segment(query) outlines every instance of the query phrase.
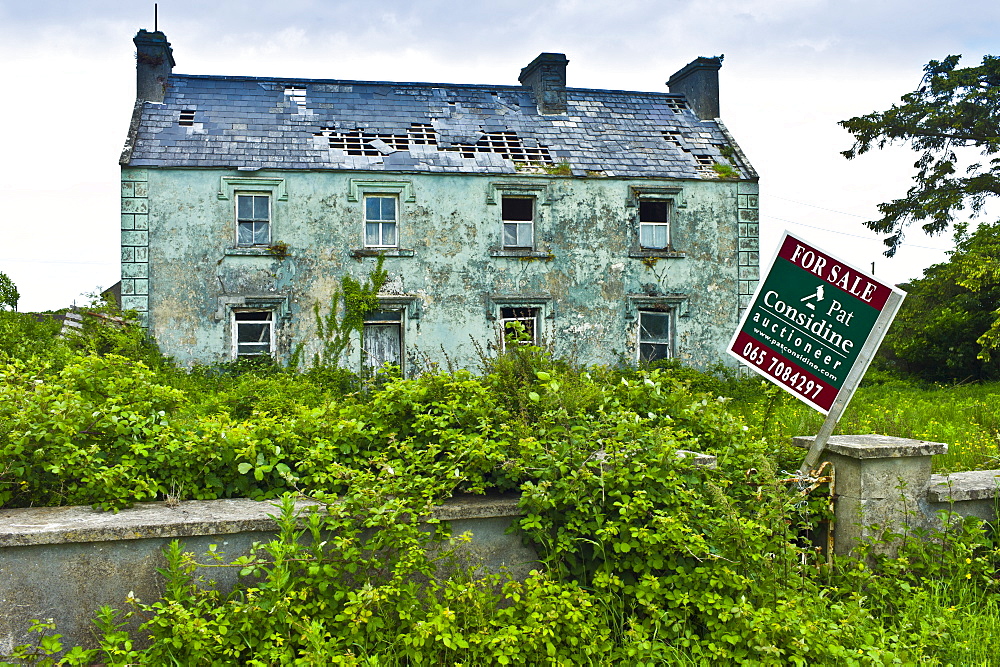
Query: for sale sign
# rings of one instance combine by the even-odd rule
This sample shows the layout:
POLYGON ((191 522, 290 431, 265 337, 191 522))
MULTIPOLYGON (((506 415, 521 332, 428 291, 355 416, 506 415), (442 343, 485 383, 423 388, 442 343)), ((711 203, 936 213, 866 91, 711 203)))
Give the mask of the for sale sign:
POLYGON ((842 410, 848 402, 898 309, 904 294, 893 286, 882 283, 873 276, 785 232, 769 270, 762 280, 729 346, 729 352, 755 371, 824 414, 842 410))

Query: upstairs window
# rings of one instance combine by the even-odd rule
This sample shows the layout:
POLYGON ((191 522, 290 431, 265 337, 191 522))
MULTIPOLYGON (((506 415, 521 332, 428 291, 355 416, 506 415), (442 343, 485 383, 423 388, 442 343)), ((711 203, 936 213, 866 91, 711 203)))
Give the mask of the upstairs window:
POLYGON ((532 249, 534 245, 534 220, 535 198, 503 196, 501 200, 501 211, 503 226, 503 247, 507 249, 532 249))
POLYGON ((398 220, 397 211, 397 198, 393 196, 365 196, 364 201, 365 227, 365 246, 393 248, 398 246, 397 233, 398 220))
POLYGON ((267 356, 273 354, 274 328, 274 315, 272 311, 264 310, 242 310, 233 312, 233 355, 236 359, 248 357, 267 356))
POLYGON ((539 321, 540 309, 532 307, 502 307, 500 311, 500 323, 502 338, 502 349, 505 349, 508 342, 524 345, 539 345, 539 321))
POLYGON ((672 357, 672 311, 664 311, 638 310, 639 323, 638 346, 638 362, 643 363, 648 363, 662 359, 666 359, 672 357))
POLYGON ((237 242, 238 246, 270 245, 270 221, 271 217, 270 204, 270 195, 264 194, 236 194, 237 242))
POLYGON ((638 203, 639 215, 639 238, 641 247, 651 249, 668 249, 670 245, 669 223, 670 213, 670 200, 664 199, 640 199, 638 203))

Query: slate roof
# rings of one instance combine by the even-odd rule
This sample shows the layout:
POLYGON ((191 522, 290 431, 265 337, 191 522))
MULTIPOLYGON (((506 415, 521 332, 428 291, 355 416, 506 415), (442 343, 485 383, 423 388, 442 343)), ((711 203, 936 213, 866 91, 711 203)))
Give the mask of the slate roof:
POLYGON ((502 86, 180 75, 170 75, 164 103, 143 102, 122 161, 129 166, 437 172, 499 174, 542 172, 567 162, 574 175, 673 178, 715 178, 712 163, 726 163, 723 146, 733 146, 741 178, 757 177, 722 124, 716 121, 700 121, 679 94, 567 88, 568 108, 565 114, 539 115, 531 90, 520 86, 502 86))

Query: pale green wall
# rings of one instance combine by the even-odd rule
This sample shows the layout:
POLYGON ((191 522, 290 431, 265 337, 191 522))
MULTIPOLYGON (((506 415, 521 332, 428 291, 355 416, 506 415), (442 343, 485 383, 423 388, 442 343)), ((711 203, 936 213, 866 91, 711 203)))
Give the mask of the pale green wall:
POLYGON ((287 297, 289 318, 280 325, 280 355, 285 359, 293 344, 305 339, 308 353, 315 346, 312 306, 317 300, 325 305, 345 271, 363 279, 376 260, 351 258, 350 251, 362 247, 362 200, 350 201, 350 180, 409 182, 413 200, 400 196, 400 247, 414 250, 414 257, 388 257, 385 266, 407 294, 416 296, 417 319, 407 319, 405 333, 407 353, 443 363, 442 345, 455 365, 474 367, 478 360, 472 340, 485 347, 496 340, 495 305, 488 295, 552 297, 543 333, 556 352, 585 362, 604 363, 635 357, 636 320, 627 318, 628 295, 655 290, 688 295, 676 319, 675 351, 682 358, 703 366, 724 359, 724 348, 757 277, 756 183, 715 180, 662 181, 544 176, 497 176, 331 172, 244 172, 204 169, 124 169, 123 178, 123 305, 148 312, 148 323, 163 352, 185 364, 214 362, 230 358, 229 307, 245 296, 287 297), (272 240, 290 244, 289 257, 226 255, 234 239, 232 187, 219 187, 222 177, 281 179, 288 199, 273 202, 272 240), (496 183, 546 187, 539 197, 536 245, 552 254, 551 261, 490 256, 500 243, 500 205, 487 203, 496 183), (629 255, 637 235, 637 209, 629 204, 632 186, 681 186, 672 232, 675 249, 685 252, 684 258, 660 258, 651 266, 629 255))

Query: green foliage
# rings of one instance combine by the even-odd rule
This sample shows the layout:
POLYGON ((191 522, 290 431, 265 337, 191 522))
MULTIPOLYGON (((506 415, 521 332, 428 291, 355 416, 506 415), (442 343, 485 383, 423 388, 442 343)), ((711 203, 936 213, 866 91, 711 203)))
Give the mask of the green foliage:
POLYGON ((732 179, 739 178, 739 173, 737 169, 730 164, 714 163, 712 165, 712 169, 718 178, 725 179, 732 179))
MULTIPOLYGON (((313 356, 313 366, 337 367, 343 354, 349 350, 352 332, 361 335, 366 315, 378 309, 378 295, 387 280, 388 274, 383 268, 384 254, 380 253, 375 265, 363 284, 346 274, 342 276, 340 286, 332 295, 327 315, 322 315, 319 302, 315 303, 313 308, 317 329, 316 335, 321 342, 321 351, 313 356)), ((301 347, 293 353, 292 368, 298 366, 301 355, 301 347)))
POLYGON ((905 227, 912 221, 925 221, 921 227, 928 234, 940 233, 948 228, 957 213, 968 207, 973 214, 979 212, 987 199, 1000 193, 1000 160, 994 157, 1000 150, 1000 58, 986 55, 978 67, 957 68, 960 56, 951 55, 941 61, 931 61, 924 68, 925 74, 917 90, 902 96, 901 103, 888 109, 840 122, 855 138, 854 146, 842 154, 849 159, 897 142, 907 143, 921 155, 914 166, 917 170, 913 185, 904 197, 880 205, 881 219, 864 223, 871 229, 886 234, 887 256, 893 256, 903 239, 905 227), (971 165, 960 175, 957 149, 971 148, 990 161, 971 165))
MULTIPOLYGON (((393 377, 361 389, 357 378, 323 365, 300 374, 272 365, 234 363, 186 372, 115 355, 71 354, 64 359, 6 356, 0 369, 0 503, 3 507, 90 502, 109 509, 152 498, 281 497, 280 534, 249 556, 230 561, 215 547, 199 558, 170 546, 164 597, 98 612, 99 648, 63 653, 66 664, 468 664, 977 664, 992 659, 985 651, 1000 634, 995 573, 998 557, 991 538, 972 524, 951 524, 943 535, 906 536, 900 555, 826 565, 799 538, 816 520, 815 507, 781 481, 780 467, 796 467, 803 454, 783 449, 787 436, 815 429, 779 390, 735 377, 721 367, 705 374, 669 360, 644 369, 579 368, 536 347, 511 343, 503 354, 484 360, 483 374, 432 372, 407 380, 393 377), (461 540, 433 515, 433 508, 457 491, 520 490, 524 516, 519 526, 541 557, 538 569, 523 581, 487 574, 454 550, 461 540), (203 579, 213 568, 238 568, 240 585, 225 594, 203 579), (717 468, 696 467, 678 449, 716 454, 717 468), (317 498, 322 506, 297 517, 292 496, 317 498), (965 626, 980 634, 975 642, 960 634, 965 626), (141 619, 144 627, 134 633, 127 622, 141 619)), ((942 429, 944 398, 883 375, 856 397, 850 410, 899 410, 883 422, 922 430, 911 437, 958 442, 942 429), (902 404, 925 402, 920 415, 904 416, 902 404)), ((65 647, 46 621, 37 643, 18 647, 8 659, 49 665, 65 647)), ((999 422, 989 393, 964 387, 977 402, 955 421, 980 423, 994 446, 999 422)), ((847 412, 845 430, 893 433, 847 412)))
POLYGON ((996 379, 1000 374, 1000 365, 990 359, 990 352, 1000 345, 1000 266, 996 254, 1000 249, 1000 225, 980 225, 971 235, 962 228, 956 238, 957 244, 949 261, 926 268, 923 277, 904 285, 907 296, 883 344, 881 353, 895 368, 929 381, 955 381, 996 379))
POLYGON ((18 302, 20 298, 20 294, 12 280, 4 273, 0 271, 0 311, 8 310, 16 312, 18 302))

